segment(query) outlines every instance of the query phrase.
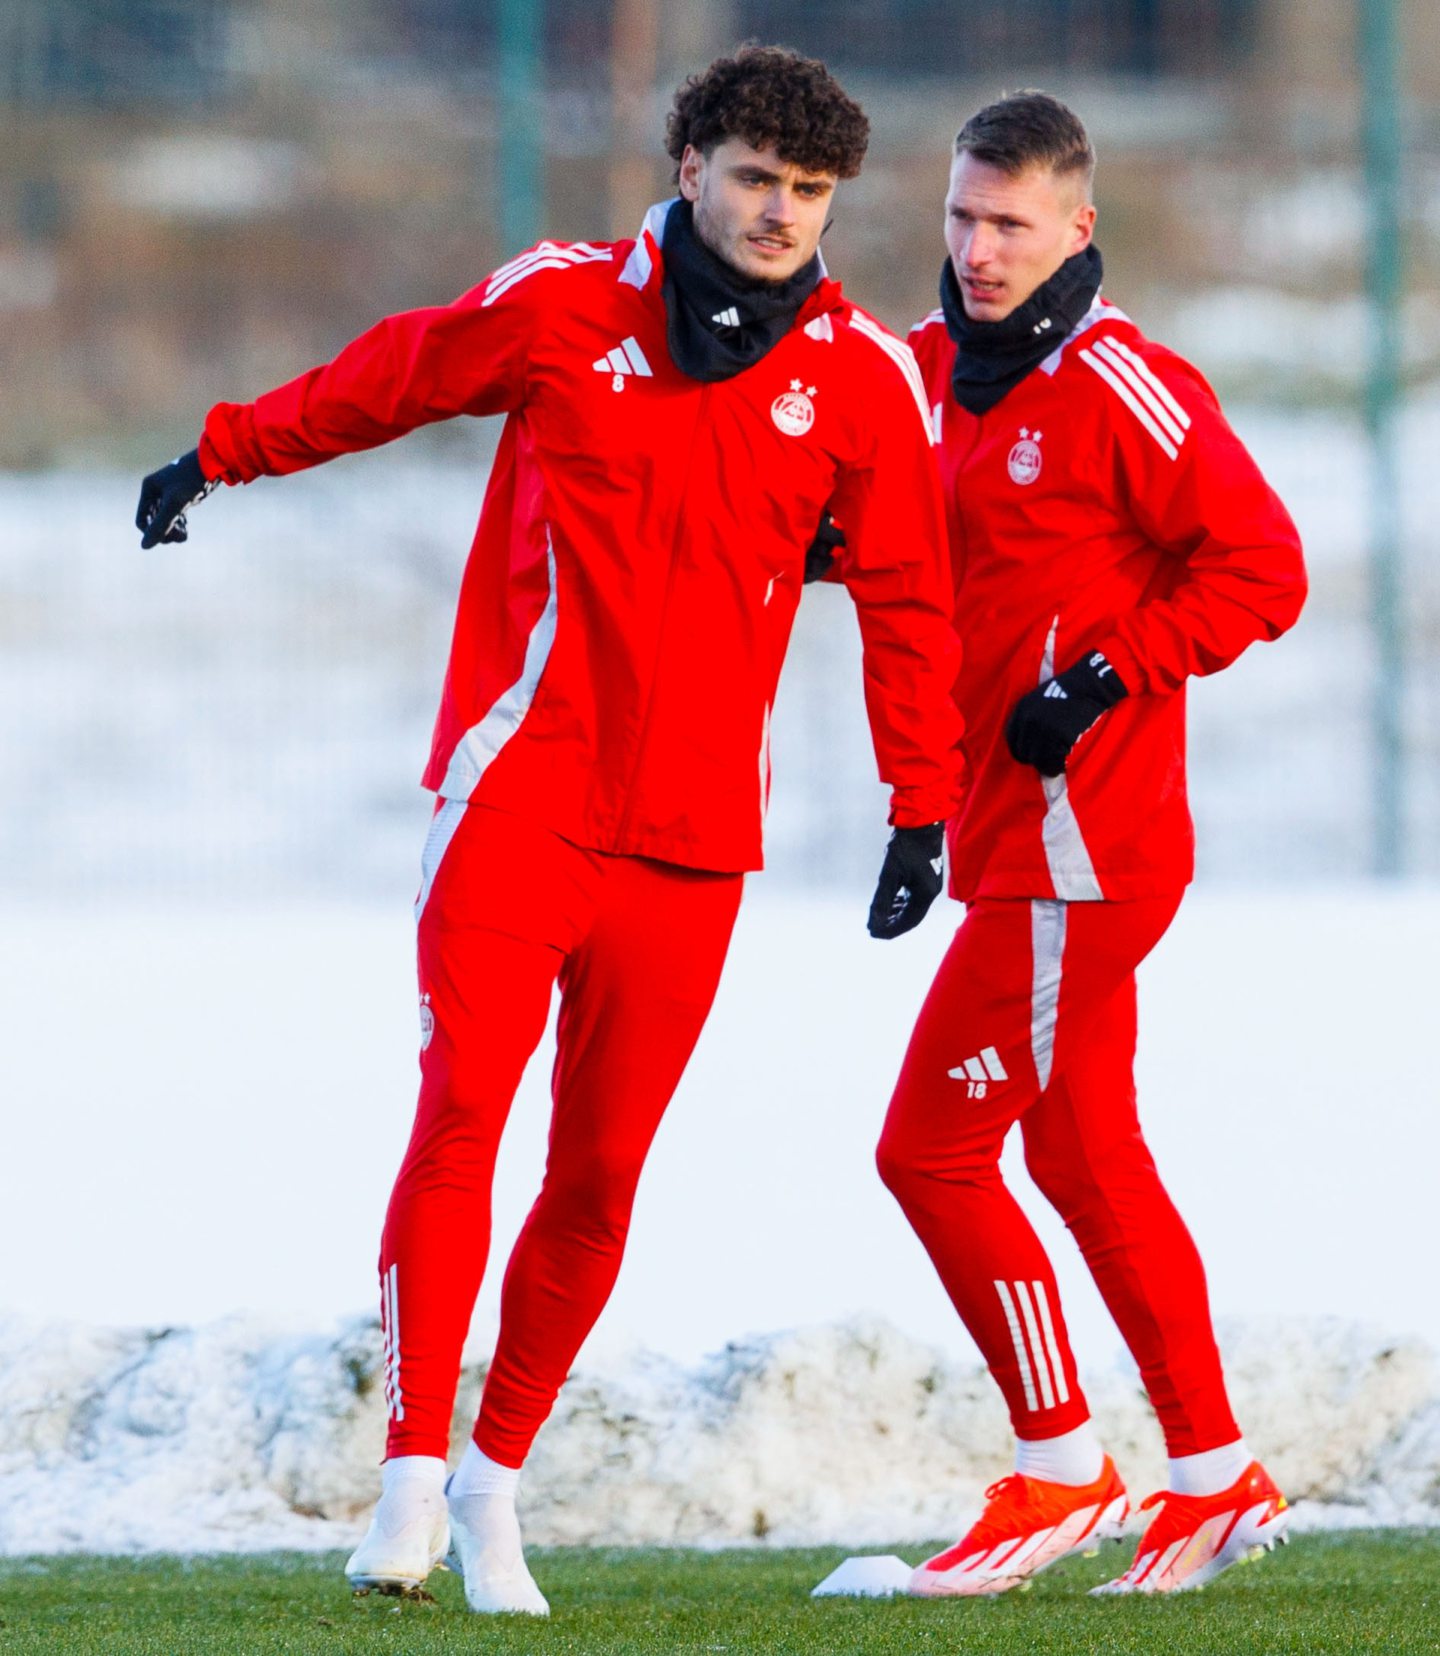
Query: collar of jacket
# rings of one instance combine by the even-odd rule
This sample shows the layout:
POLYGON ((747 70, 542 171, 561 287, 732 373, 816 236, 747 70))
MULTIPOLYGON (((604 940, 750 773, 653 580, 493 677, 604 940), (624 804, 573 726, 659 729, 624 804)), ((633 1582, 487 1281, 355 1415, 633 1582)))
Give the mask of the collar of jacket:
MULTIPOLYGON (((662 290, 664 267, 661 245, 665 223, 676 196, 653 205, 648 209, 632 248, 617 280, 637 289, 663 306, 662 290)), ((824 313, 848 310, 849 306, 839 281, 830 276, 822 251, 816 250, 820 268, 820 280, 797 313, 794 326, 801 326, 824 313)))

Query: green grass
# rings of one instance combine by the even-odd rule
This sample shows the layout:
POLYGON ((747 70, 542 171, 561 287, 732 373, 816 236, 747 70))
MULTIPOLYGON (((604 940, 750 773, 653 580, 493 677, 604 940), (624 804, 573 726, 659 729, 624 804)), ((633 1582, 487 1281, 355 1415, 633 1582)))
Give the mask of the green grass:
POLYGON ((1203 1652, 1440 1652, 1440 1532, 1388 1531, 1305 1536, 1257 1564, 1236 1568, 1204 1592, 1162 1600, 1089 1600, 1083 1590, 1121 1569, 1128 1553, 1112 1546, 1099 1559, 1071 1561, 1043 1575, 1030 1590, 983 1602, 809 1600, 807 1591, 844 1556, 844 1549, 726 1551, 535 1549, 531 1564, 553 1607, 550 1621, 470 1616, 455 1576, 436 1574, 433 1603, 351 1597, 340 1575, 342 1556, 277 1554, 188 1560, 81 1557, 0 1561, 0 1656, 30 1651, 179 1656, 195 1653, 414 1653, 462 1651, 560 1653, 662 1652, 669 1656, 739 1656, 743 1653, 902 1653, 924 1656, 966 1652, 1167 1656, 1203 1652))

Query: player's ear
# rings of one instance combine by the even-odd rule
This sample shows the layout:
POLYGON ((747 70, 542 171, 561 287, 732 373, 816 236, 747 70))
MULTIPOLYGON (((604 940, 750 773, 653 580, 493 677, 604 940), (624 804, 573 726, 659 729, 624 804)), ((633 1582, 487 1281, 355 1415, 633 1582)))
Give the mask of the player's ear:
POLYGON ((705 162, 703 154, 692 145, 687 144, 682 154, 678 171, 678 186, 680 195, 685 199, 693 202, 698 199, 705 162))

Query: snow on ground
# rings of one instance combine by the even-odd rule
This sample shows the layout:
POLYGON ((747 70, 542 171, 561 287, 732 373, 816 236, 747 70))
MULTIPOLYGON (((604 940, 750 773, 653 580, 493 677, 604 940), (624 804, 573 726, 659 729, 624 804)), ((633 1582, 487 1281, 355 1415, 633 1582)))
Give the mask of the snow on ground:
MULTIPOLYGON (((0 1332, 0 1547, 333 1544, 372 1494, 379 1447, 373 1264, 383 1203, 409 1127, 416 1032, 408 913, 318 904, 257 908, 11 904, 2 913, 0 1095, 8 1102, 7 1191, 0 1218, 10 1320, 0 1332)), ((714 1015, 655 1145, 617 1294, 539 1448, 528 1485, 537 1539, 820 1539, 936 1534, 1004 1462, 999 1406, 917 1245, 869 1160, 909 1024, 959 911, 947 903, 911 938, 880 946, 863 935, 868 888, 825 899, 778 894, 753 880, 714 1015)), ((1427 1348, 1440 1344, 1432 1177, 1440 1146, 1427 1039, 1440 891, 1417 888, 1309 893, 1194 892, 1142 975, 1139 1085, 1150 1141, 1206 1256, 1245 1428, 1299 1496, 1378 1522, 1440 1517, 1440 1392, 1427 1348)), ((1155 1480, 1160 1447, 1108 1322, 1064 1232, 1032 1194, 1029 1203, 1055 1255, 1082 1371, 1136 1486, 1155 1480)), ((540 1178, 547 1111, 544 1045, 524 1080, 497 1176, 496 1244, 471 1343, 478 1356, 490 1347, 501 1264, 540 1178)))
MULTIPOLYGON (((527 1468, 521 1502, 528 1537, 537 1544, 915 1543, 953 1532, 1007 1467, 1004 1411, 987 1376, 870 1317, 857 1319, 733 1343, 691 1368, 647 1352, 595 1363, 568 1384, 527 1468)), ((379 1327, 370 1319, 309 1336, 238 1317, 193 1330, 98 1332, 69 1325, 0 1324, 0 1349, 13 1375, 0 1400, 0 1553, 248 1550, 353 1545, 374 1496, 384 1428, 379 1327)), ((1440 1394, 1433 1355, 1416 1341, 1390 1343, 1348 1323, 1298 1320, 1236 1326, 1224 1332, 1236 1402, 1306 1526, 1440 1522, 1440 1394)), ((1136 1495, 1164 1479, 1157 1433, 1132 1375, 1113 1370, 1092 1378, 1091 1394, 1099 1426, 1136 1495)), ((460 1415, 471 1410, 484 1362, 468 1364, 460 1415)))

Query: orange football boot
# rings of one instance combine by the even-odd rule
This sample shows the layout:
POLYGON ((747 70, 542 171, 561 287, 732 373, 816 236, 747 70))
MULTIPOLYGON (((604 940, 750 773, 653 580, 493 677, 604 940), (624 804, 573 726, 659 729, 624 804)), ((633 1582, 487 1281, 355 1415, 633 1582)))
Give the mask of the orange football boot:
POLYGON ((911 1577, 909 1593, 926 1597, 994 1595, 1012 1588, 1057 1561, 1076 1553, 1094 1553, 1102 1540, 1119 1538, 1129 1511, 1128 1497, 1111 1459, 1106 1457, 1099 1477, 1091 1484, 1076 1487, 1013 1474, 987 1488, 987 1505, 981 1518, 957 1544, 919 1566, 911 1577))
POLYGON ((1232 1565, 1260 1555, 1287 1539, 1288 1505, 1280 1490, 1258 1462, 1252 1462, 1233 1486, 1214 1496, 1188 1496, 1162 1491, 1147 1497, 1140 1510, 1161 1507, 1142 1535, 1132 1567, 1121 1576, 1091 1591, 1096 1595, 1172 1592, 1199 1589, 1232 1565))

